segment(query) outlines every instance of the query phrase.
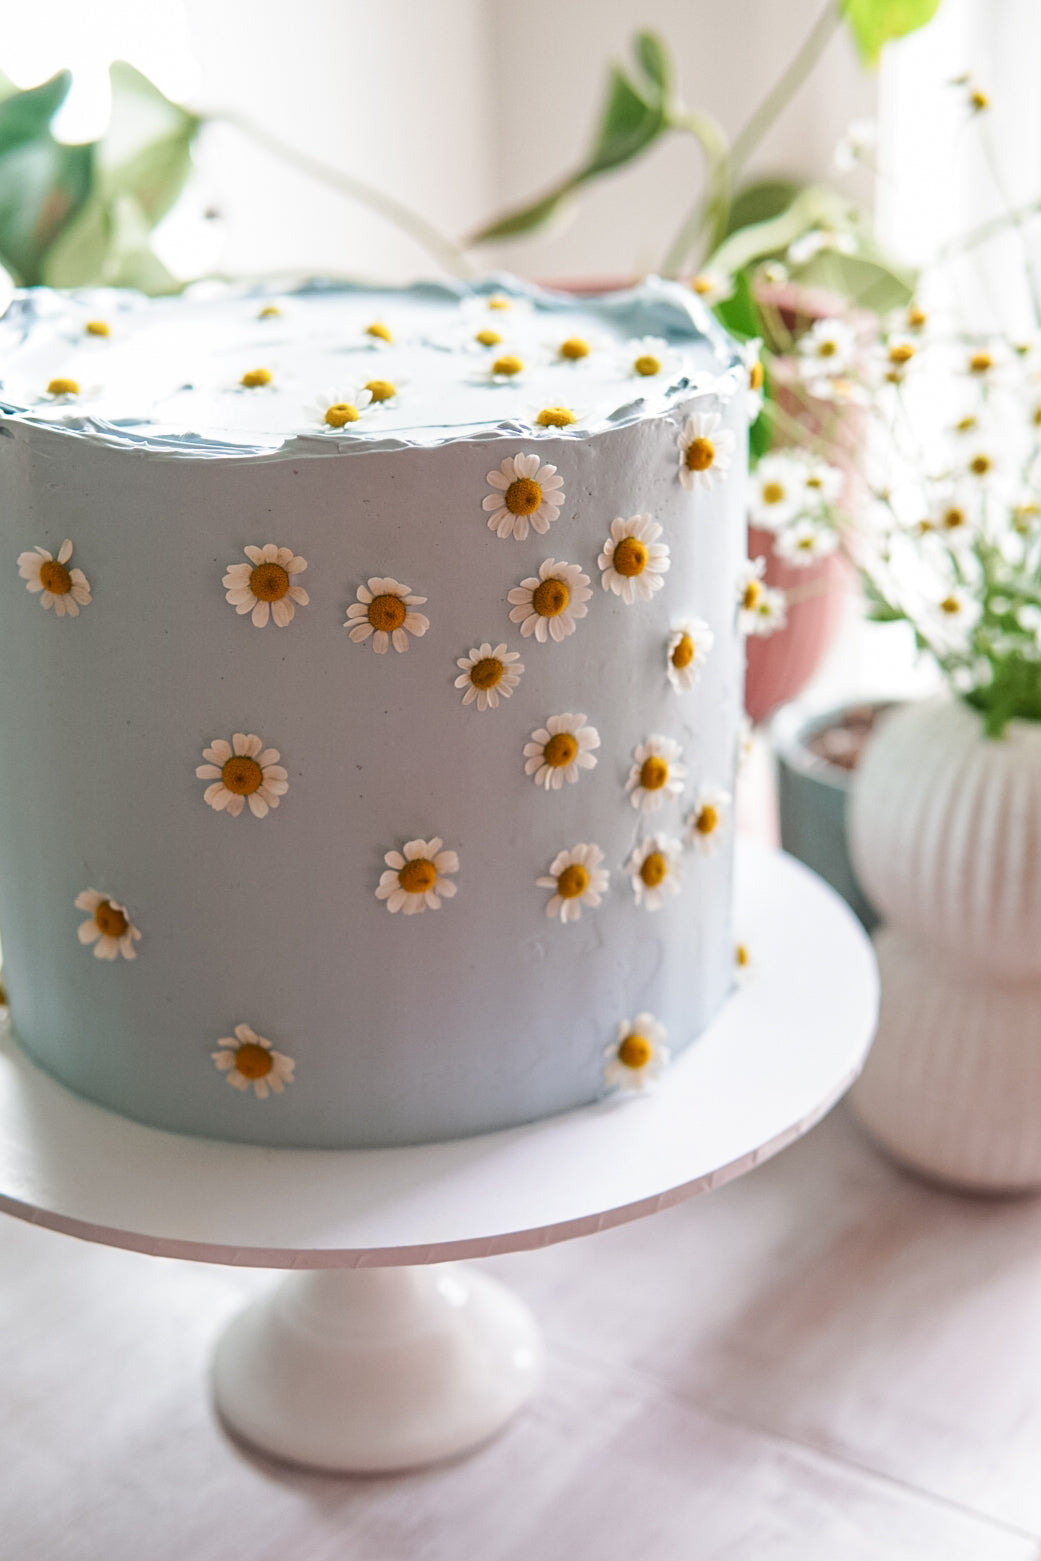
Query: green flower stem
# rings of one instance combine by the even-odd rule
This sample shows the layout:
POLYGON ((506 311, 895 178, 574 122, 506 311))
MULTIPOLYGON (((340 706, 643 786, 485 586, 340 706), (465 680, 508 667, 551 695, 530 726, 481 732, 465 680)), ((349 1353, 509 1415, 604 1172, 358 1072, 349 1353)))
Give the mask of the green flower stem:
POLYGON ((234 112, 220 112, 207 117, 231 125, 284 162, 372 210, 405 232, 432 255, 445 270, 458 278, 467 279, 476 274, 463 249, 424 218, 385 192, 282 141, 262 125, 234 112))

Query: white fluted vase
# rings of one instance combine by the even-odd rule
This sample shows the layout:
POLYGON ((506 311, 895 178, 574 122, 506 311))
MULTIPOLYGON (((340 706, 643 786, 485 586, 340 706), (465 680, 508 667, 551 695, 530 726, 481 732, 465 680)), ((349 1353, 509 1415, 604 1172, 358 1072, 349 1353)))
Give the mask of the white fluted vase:
POLYGON ((881 722, 860 766, 851 796, 850 846, 857 873, 887 926, 875 939, 882 978, 882 1003, 877 1040, 849 1101, 857 1116, 889 1152, 922 1173, 965 1188, 1007 1193, 1041 1186, 1041 723, 1011 722, 1001 740, 985 739, 979 715, 958 700, 936 699, 895 709, 881 722))

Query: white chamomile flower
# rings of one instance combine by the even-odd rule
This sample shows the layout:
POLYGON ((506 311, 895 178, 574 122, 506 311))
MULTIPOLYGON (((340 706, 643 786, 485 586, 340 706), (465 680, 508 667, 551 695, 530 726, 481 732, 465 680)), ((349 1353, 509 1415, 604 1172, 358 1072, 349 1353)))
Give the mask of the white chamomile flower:
POLYGON ((96 958, 112 961, 121 956, 129 961, 137 957, 134 942, 141 939, 140 931, 131 923, 126 907, 92 889, 81 891, 74 901, 76 908, 90 913, 88 920, 80 924, 78 930, 79 941, 85 945, 91 945, 96 958))
POLYGON ((325 391, 309 403, 306 409, 309 420, 309 429, 325 433, 339 433, 357 423, 373 402, 372 391, 362 386, 340 386, 336 391, 325 391))
POLYGON ((710 626, 703 620, 692 616, 676 623, 667 644, 666 655, 666 673, 672 688, 678 692, 685 692, 695 687, 714 644, 715 636, 710 626))
POLYGON ((1002 475, 1002 463, 996 445, 978 440, 970 445, 968 454, 964 462, 965 474, 973 478, 979 483, 989 485, 1002 475))
POLYGON ((524 297, 511 295, 500 289, 465 299, 461 306, 461 315, 465 324, 477 329, 485 324, 503 332, 520 330, 531 317, 532 309, 530 301, 524 297))
POLYGON ((486 480, 493 491, 484 498, 482 508, 488 515, 487 526, 503 539, 511 536, 518 541, 526 540, 530 528, 544 535, 553 521, 557 519, 565 499, 563 481, 554 465, 542 464, 538 455, 519 453, 503 460, 498 469, 488 472, 486 480))
POLYGON ((102 388, 98 385, 82 385, 77 379, 67 376, 57 376, 49 381, 44 392, 37 397, 37 404, 42 407, 53 406, 61 408, 78 405, 97 399, 102 388))
POLYGON ((804 375, 825 378, 844 375, 850 366, 856 347, 856 336, 850 325, 841 319, 827 318, 816 321, 798 342, 799 361, 804 375))
POLYGON ((740 941, 735 944, 734 957, 734 971, 735 983, 739 988, 749 985, 754 977, 755 967, 748 945, 740 941))
POLYGON ((583 329, 573 331, 561 328, 544 340, 544 351, 553 364, 570 366, 587 365, 602 355, 607 344, 600 334, 583 329))
POLYGON ((937 602, 929 617, 928 637, 932 646, 941 654, 955 653, 966 648, 972 631, 981 616, 981 604, 963 587, 955 585, 949 588, 937 602))
POLYGON ((587 616, 586 604, 592 595, 589 578, 578 566, 550 558, 544 561, 537 576, 528 577, 508 592, 508 600, 511 604, 510 620, 520 625, 522 637, 533 636, 541 644, 549 638, 558 643, 575 631, 576 620, 587 616))
POLYGON ((872 379, 882 383, 901 384, 906 377, 908 370, 918 353, 918 345, 908 333, 895 333, 879 344, 873 362, 868 365, 868 372, 872 379))
POLYGON ((851 121, 835 148, 832 157, 833 168, 838 172, 850 172, 872 152, 877 144, 878 136, 878 129, 876 121, 865 117, 851 121))
POLYGON ((657 735, 650 737, 633 751, 634 761, 625 787, 633 807, 644 813, 657 811, 666 799, 680 795, 687 776, 686 766, 679 762, 682 750, 679 743, 672 739, 657 735))
POLYGON ((600 738, 596 729, 587 724, 587 716, 579 713, 566 713, 548 718, 546 726, 535 730, 524 747, 525 774, 532 776, 536 785, 543 786, 547 790, 560 790, 564 784, 578 782, 580 769, 593 769, 597 762, 593 751, 600 746, 600 738))
POLYGON ((275 373, 269 366, 259 366, 243 371, 234 388, 239 391, 247 391, 254 392, 263 391, 270 392, 275 386, 275 373))
POLYGON ((77 617, 81 606, 90 604, 92 599, 89 582, 81 569, 67 567, 73 553, 73 543, 65 538, 56 557, 40 546, 23 552, 18 557, 19 574, 26 582, 26 589, 31 593, 40 593, 40 604, 45 609, 54 608, 57 617, 77 617))
POLYGON ((631 879, 636 905, 652 912, 662 907, 666 897, 680 893, 682 874, 681 842, 666 835, 654 834, 638 842, 625 868, 631 879))
POLYGON ((248 1091, 251 1085, 257 1099, 267 1099, 271 1093, 282 1095, 286 1085, 294 1082, 295 1063, 292 1058, 274 1049, 271 1041, 259 1035, 248 1024, 235 1025, 234 1036, 221 1038, 218 1050, 211 1054, 217 1069, 224 1074, 229 1084, 241 1091, 248 1091))
POLYGON ((466 705, 476 702, 478 712, 498 707, 500 698, 508 698, 516 688, 525 669, 517 652, 508 651, 505 643, 500 643, 493 648, 488 641, 471 650, 468 657, 457 658, 457 666, 463 671, 455 680, 455 687, 465 689, 462 703, 466 705))
POLYGON ((780 452, 762 457, 751 476, 749 504, 750 521, 761 529, 776 531, 793 520, 803 504, 805 474, 803 465, 796 456, 780 452))
POLYGON ((809 567, 835 552, 839 541, 838 535, 833 529, 810 518, 803 518, 783 528, 774 539, 773 548, 778 557, 794 567, 809 567))
POLYGON ((786 258, 791 266, 801 267, 807 264, 820 253, 827 251, 848 255, 856 254, 858 247, 856 236, 851 231, 822 227, 818 227, 808 231, 789 246, 786 258))
POLYGON ((204 801, 217 811, 226 811, 229 816, 238 818, 247 802, 252 815, 261 819, 278 807, 280 799, 288 790, 287 770, 278 764, 280 752, 272 748, 264 749, 261 739, 255 734, 235 733, 231 742, 218 738, 202 752, 207 763, 196 768, 196 777, 212 782, 204 793, 204 801))
POLYGON ((226 587, 226 598, 240 616, 250 612, 253 626, 265 627, 271 619, 278 627, 286 627, 293 620, 296 606, 308 605, 310 599, 305 589, 296 582, 307 567, 307 561, 293 553, 291 549, 268 543, 261 547, 247 546, 243 550, 250 563, 229 565, 221 583, 226 587))
POLYGON ((551 433, 569 428, 581 426, 588 414, 588 408, 576 405, 532 403, 525 409, 524 420, 531 426, 533 433, 551 433))
POLYGON ((496 349, 485 358, 480 365, 476 367, 471 377, 478 384, 504 385, 523 384, 532 366, 529 354, 511 349, 496 349))
POLYGON ((401 910, 406 916, 440 908, 441 900, 455 897, 457 887, 448 876, 459 871, 459 860, 456 851, 444 850, 442 840, 436 837, 428 841, 418 839, 407 842, 402 852, 392 851, 385 854, 384 861, 389 870, 383 872, 375 893, 377 898, 386 902, 388 911, 393 914, 401 910))
POLYGON ((760 557, 746 562, 739 574, 737 586, 738 616, 738 630, 744 634, 765 637, 785 626, 787 614, 785 592, 768 587, 763 580, 766 564, 765 558, 760 557))
POLYGON ((546 906, 547 917, 559 917, 562 924, 580 919, 582 907, 595 908, 600 904, 609 882, 609 872, 599 866, 605 855, 597 845, 589 843, 576 845, 573 849, 560 851, 552 862, 548 874, 536 878, 536 886, 555 891, 546 906))
POLYGON ((668 545, 658 541, 663 528, 646 513, 627 518, 617 518, 611 522, 610 535, 598 558, 602 588, 620 597, 626 604, 631 605, 637 600, 648 601, 664 584, 663 575, 669 570, 671 562, 668 545))
POLYGON ((676 439, 679 452, 678 475, 681 485, 688 490, 700 486, 708 490, 725 477, 730 465, 736 439, 732 431, 722 427, 721 417, 716 413, 695 413, 687 418, 682 431, 676 439))
POLYGON ((687 842, 701 855, 710 855, 716 850, 720 843, 729 818, 731 799, 729 793, 716 785, 703 785, 698 792, 694 806, 687 818, 687 842))
POLYGON ((689 289, 711 308, 733 296, 735 285, 732 277, 717 269, 708 268, 692 277, 689 289))
POLYGON ((622 1091, 641 1092, 657 1081, 670 1059, 670 1050, 665 1044, 667 1033, 666 1028, 649 1013, 644 1012, 636 1015, 632 1021, 625 1021, 619 1024, 615 1041, 605 1049, 605 1084, 610 1088, 622 1091))
POLYGON ((409 376, 402 372, 389 372, 373 377, 366 381, 361 388, 370 396, 365 409, 372 411, 380 409, 393 409, 398 406, 400 393, 409 384, 409 376))
POLYGON ((664 338, 646 336, 633 339, 626 343, 620 358, 620 367, 622 372, 638 379, 664 381, 676 377, 680 370, 682 361, 678 353, 672 349, 664 338))
POLYGON ((815 457, 804 455, 802 459, 802 477, 804 492, 804 501, 812 510, 836 502, 841 494, 845 480, 842 470, 815 457))
POLYGON ((748 382, 745 405, 749 423, 754 422, 762 410, 764 396, 765 372, 761 356, 762 344, 761 339, 753 338, 741 344, 738 349, 741 360, 747 372, 748 382))
POLYGON ((954 494, 938 507, 934 517, 919 525, 921 534, 931 533, 939 537, 951 548, 955 550, 972 546, 977 532, 977 526, 969 506, 960 500, 958 495, 954 494))
POLYGON ((429 618, 413 610, 427 601, 427 597, 411 594, 409 587, 390 577, 371 577, 365 586, 358 587, 355 603, 349 606, 345 624, 352 642, 363 643, 371 637, 374 653, 384 654, 390 646, 402 654, 408 650, 409 636, 422 637, 429 629, 429 618))

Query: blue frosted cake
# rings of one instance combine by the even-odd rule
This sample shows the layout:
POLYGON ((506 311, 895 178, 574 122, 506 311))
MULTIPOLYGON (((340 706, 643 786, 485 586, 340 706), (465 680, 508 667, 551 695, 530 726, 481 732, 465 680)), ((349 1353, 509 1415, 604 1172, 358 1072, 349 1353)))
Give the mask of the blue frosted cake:
POLYGON ((120 292, 20 294, 0 324, 0 926, 14 1032, 29 1056, 75 1091, 123 1114, 175 1131, 273 1145, 342 1147, 423 1142, 505 1128, 647 1084, 705 1028, 732 986, 732 795, 744 665, 736 602, 743 561, 748 367, 687 291, 658 281, 588 304, 507 280, 470 289, 430 285, 399 291, 316 284, 284 291, 201 288, 162 302, 120 292))

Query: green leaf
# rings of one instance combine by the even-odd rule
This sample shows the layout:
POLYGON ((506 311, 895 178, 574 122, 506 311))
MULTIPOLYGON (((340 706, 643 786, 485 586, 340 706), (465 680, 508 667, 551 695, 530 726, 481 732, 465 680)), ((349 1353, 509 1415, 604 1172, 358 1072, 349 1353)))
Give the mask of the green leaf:
POLYGON ((635 48, 636 56, 647 79, 658 88, 663 101, 667 97, 671 82, 672 68, 666 45, 659 35, 649 32, 642 32, 636 37, 635 48))
POLYGON ((15 91, 0 99, 0 258, 24 286, 41 281, 41 262, 46 250, 73 219, 89 195, 93 178, 93 146, 68 146, 55 141, 49 123, 66 96, 71 78, 65 71, 39 87, 23 92, 15 91))
POLYGON ((879 315, 906 306, 914 295, 916 279, 914 271, 877 258, 865 250, 853 255, 845 255, 833 250, 823 250, 799 270, 799 282, 812 286, 818 286, 841 295, 856 307, 867 309, 879 315))
POLYGON ((803 187, 795 181, 775 178, 762 180, 744 185, 734 196, 730 209, 727 227, 727 236, 737 231, 779 216, 789 209, 803 187))
POLYGON ((45 259, 43 281, 52 287, 74 287, 94 284, 136 288, 151 294, 175 292, 182 286, 161 263, 150 247, 151 220, 141 205, 130 196, 109 196, 99 187, 73 224, 52 247, 45 259))
POLYGON ((37 87, 9 94, 0 101, 0 154, 4 154, 17 147, 41 138, 48 138, 51 121, 68 94, 72 79, 70 71, 62 71, 37 87))
POLYGON ((518 236, 547 226, 551 220, 564 210, 573 186, 569 181, 529 205, 515 210, 494 221, 471 236, 468 242, 472 244, 493 242, 518 236))
POLYGON ((758 311, 755 304, 747 271, 741 271, 733 279, 734 290, 731 296, 714 306, 715 315, 730 333, 742 339, 757 337, 762 334, 758 311))
POLYGON ((883 46, 889 41, 907 35, 928 23, 938 11, 941 0, 841 0, 843 14, 847 20, 862 61, 872 67, 877 65, 883 46))
POLYGON ((149 80, 127 63, 119 60, 111 66, 112 111, 109 125, 99 151, 100 178, 108 194, 132 196, 152 225, 156 224, 176 202, 191 169, 191 146, 201 123, 199 118, 169 100, 149 80))
POLYGON ((592 150, 586 162, 576 176, 576 182, 582 182, 628 163, 651 144, 665 128, 665 114, 661 98, 656 102, 648 101, 618 67, 612 67, 607 97, 592 150))

